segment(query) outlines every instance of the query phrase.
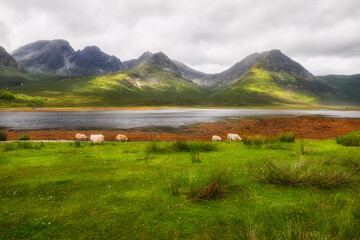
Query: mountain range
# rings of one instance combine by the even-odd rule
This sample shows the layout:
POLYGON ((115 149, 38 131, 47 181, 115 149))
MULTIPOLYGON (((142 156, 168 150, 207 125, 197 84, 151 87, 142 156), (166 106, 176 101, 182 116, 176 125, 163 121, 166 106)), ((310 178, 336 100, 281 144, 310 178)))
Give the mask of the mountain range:
POLYGON ((136 59, 122 61, 118 58, 105 53, 95 46, 89 46, 76 52, 66 40, 41 40, 26 45, 9 54, 4 48, 0 48, 0 88, 6 88, 16 93, 23 93, 35 96, 48 97, 48 106, 109 106, 132 105, 207 105, 230 106, 276 106, 354 105, 359 105, 360 75, 346 76, 335 75, 325 76, 314 76, 300 64, 285 55, 279 50, 273 50, 251 54, 228 69, 222 72, 214 74, 208 74, 193 69, 181 62, 171 59, 162 52, 154 53, 146 52, 136 59))

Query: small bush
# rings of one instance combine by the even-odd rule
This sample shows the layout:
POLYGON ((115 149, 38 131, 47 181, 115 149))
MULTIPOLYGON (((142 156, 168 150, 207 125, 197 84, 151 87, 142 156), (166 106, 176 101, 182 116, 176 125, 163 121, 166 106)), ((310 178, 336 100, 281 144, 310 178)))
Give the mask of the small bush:
POLYGON ((6 141, 7 139, 7 134, 5 132, 1 131, 0 132, 0 141, 6 141))
POLYGON ((223 169, 218 169, 220 170, 215 170, 206 174, 204 174, 192 179, 189 184, 189 189, 187 193, 188 197, 190 198, 192 202, 205 201, 209 201, 215 199, 221 198, 225 196, 230 186, 230 178, 228 172, 223 169))
POLYGON ((357 184, 357 181, 352 171, 344 170, 332 170, 320 168, 316 168, 311 162, 298 161, 292 164, 288 163, 287 164, 275 161, 264 160, 262 166, 255 166, 249 163, 249 172, 260 181, 272 184, 292 187, 299 186, 312 186, 325 189, 339 188, 345 186, 351 186, 357 184))
POLYGON ((75 147, 81 147, 81 142, 79 140, 75 140, 77 141, 74 141, 75 147))
POLYGON ((30 140, 30 136, 28 135, 22 135, 17 139, 20 140, 30 140))
POLYGON ((283 133, 278 136, 277 135, 277 139, 281 142, 295 142, 296 133, 294 132, 286 132, 284 133, 283 133))
POLYGON ((191 152, 191 162, 194 163, 200 163, 202 162, 200 158, 200 153, 198 152, 191 152))
POLYGON ((14 94, 9 91, 4 90, 0 90, 0 99, 3 99, 7 101, 11 101, 15 99, 15 98, 14 94))
POLYGON ((360 146, 360 131, 354 131, 356 132, 351 132, 345 135, 341 136, 336 136, 336 140, 337 144, 340 144, 344 146, 360 146))

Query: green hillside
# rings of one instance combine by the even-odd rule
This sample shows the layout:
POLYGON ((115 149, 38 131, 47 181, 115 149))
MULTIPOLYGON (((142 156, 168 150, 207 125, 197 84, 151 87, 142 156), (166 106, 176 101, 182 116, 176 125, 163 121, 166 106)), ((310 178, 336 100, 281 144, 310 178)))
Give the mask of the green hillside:
POLYGON ((172 105, 189 105, 196 104, 208 95, 205 89, 187 80, 175 77, 171 74, 149 66, 142 66, 126 72, 118 72, 101 76, 97 76, 76 78, 66 78, 62 79, 56 78, 41 79, 30 81, 22 86, 11 88, 14 93, 22 93, 33 96, 47 97, 46 106, 62 107, 91 106, 121 106, 172 105))
POLYGON ((251 68, 248 72, 238 79, 234 81, 231 85, 215 93, 211 99, 214 102, 222 103, 222 105, 234 105, 243 106, 248 105, 252 106, 263 105, 315 105, 319 103, 319 97, 309 91, 305 91, 304 89, 297 89, 296 86, 300 83, 292 76, 285 72, 273 72, 265 70, 261 62, 251 68))
POLYGON ((344 99, 348 102, 355 104, 359 104, 360 102, 360 74, 355 74, 357 75, 335 75, 321 76, 317 77, 319 80, 337 90, 337 94, 340 98, 344 99))

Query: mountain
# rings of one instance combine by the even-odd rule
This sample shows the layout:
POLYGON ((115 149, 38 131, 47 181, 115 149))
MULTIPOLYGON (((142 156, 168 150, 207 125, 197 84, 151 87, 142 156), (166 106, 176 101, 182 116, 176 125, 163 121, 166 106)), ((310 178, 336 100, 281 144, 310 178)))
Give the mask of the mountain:
POLYGON ((35 73, 40 73, 47 72, 61 74, 66 70, 67 62, 67 58, 75 51, 66 40, 54 40, 50 41, 44 40, 40 40, 33 43, 28 44, 14 51, 12 55, 18 63, 19 63, 30 72, 35 73))
POLYGON ((181 62, 180 61, 172 60, 172 61, 178 68, 182 74, 183 77, 187 79, 191 80, 196 83, 201 84, 201 79, 203 79, 211 75, 193 69, 181 62))
POLYGON ((302 66, 288 57, 278 50, 272 50, 264 52, 252 54, 222 73, 216 74, 202 80, 203 85, 215 87, 214 94, 211 99, 216 102, 220 102, 226 105, 272 105, 295 104, 309 104, 311 105, 323 103, 332 103, 340 101, 336 96, 333 88, 321 82, 302 66))
POLYGON ((80 50, 73 53, 69 56, 68 60, 70 64, 69 68, 69 72, 71 76, 80 76, 101 75, 120 70, 121 66, 121 60, 114 56, 110 56, 102 51, 98 47, 94 46, 89 46, 80 51, 80 50))
POLYGON ((18 64, 15 60, 4 48, 0 46, 0 89, 2 88, 6 88, 15 86, 19 86, 23 84, 29 80, 30 78, 24 69, 18 65, 18 64))
POLYGON ((42 40, 31 43, 19 48, 12 53, 12 55, 18 63, 19 63, 30 72, 38 74, 41 73, 46 73, 69 76, 81 76, 100 75, 120 70, 121 62, 119 59, 114 56, 110 56, 103 52, 97 47, 93 46, 84 48, 83 50, 75 51, 74 50, 67 41, 59 39, 57 40, 42 40))
POLYGON ((348 102, 355 104, 360 104, 360 74, 357 74, 353 75, 334 75, 320 76, 316 76, 316 78, 320 80, 322 82, 332 87, 336 90, 336 94, 342 99, 346 100, 348 102))
POLYGON ((130 70, 140 66, 148 66, 153 67, 159 70, 170 73, 176 77, 181 78, 183 77, 181 72, 175 63, 166 55, 162 52, 154 53, 148 52, 144 52, 139 58, 128 61, 124 61, 123 64, 122 69, 125 70, 130 70))

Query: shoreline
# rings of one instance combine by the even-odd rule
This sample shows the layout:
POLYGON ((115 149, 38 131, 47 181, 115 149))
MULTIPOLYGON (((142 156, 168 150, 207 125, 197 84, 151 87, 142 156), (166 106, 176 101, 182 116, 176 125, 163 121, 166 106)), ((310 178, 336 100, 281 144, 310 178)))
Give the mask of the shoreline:
POLYGON ((265 110, 322 110, 345 111, 360 111, 360 107, 349 108, 349 107, 340 108, 334 107, 320 107, 316 108, 312 107, 306 108, 307 107, 302 108, 298 108, 272 107, 225 107, 193 106, 195 107, 190 106, 186 107, 166 106, 158 106, 160 107, 152 106, 147 107, 93 107, 57 108, 50 108, 52 107, 46 108, 47 107, 41 108, 0 108, 0 112, 59 112, 72 111, 76 112, 77 111, 81 112, 88 111, 115 111, 126 110, 130 111, 145 110, 158 110, 181 109, 228 109, 239 110, 244 109, 244 110, 248 109, 265 110))
POLYGON ((194 124, 175 128, 153 127, 134 128, 119 130, 79 130, 75 129, 71 130, 50 130, 15 130, 3 129, 8 135, 8 140, 16 140, 22 135, 26 134, 30 136, 31 140, 75 140, 75 136, 78 132, 86 134, 89 138, 91 134, 103 134, 106 141, 114 141, 117 134, 123 134, 127 136, 130 141, 153 141, 157 139, 164 141, 186 140, 191 141, 211 141, 212 135, 219 135, 224 141, 228 133, 236 133, 243 137, 249 135, 260 135, 275 136, 283 132, 292 131, 297 133, 297 139, 327 139, 336 137, 336 135, 343 135, 351 131, 360 130, 360 119, 342 118, 334 118, 310 116, 287 116, 272 118, 267 117, 261 118, 238 118, 222 122, 194 124))

